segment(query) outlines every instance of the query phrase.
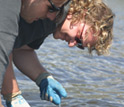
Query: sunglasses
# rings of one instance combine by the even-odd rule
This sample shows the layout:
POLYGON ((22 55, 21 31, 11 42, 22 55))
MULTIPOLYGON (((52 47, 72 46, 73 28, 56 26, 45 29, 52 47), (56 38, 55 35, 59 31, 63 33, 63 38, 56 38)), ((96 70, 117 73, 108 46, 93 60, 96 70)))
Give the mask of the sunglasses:
POLYGON ((76 46, 79 48, 84 50, 83 43, 82 39, 83 41, 82 36, 82 34, 85 26, 85 24, 82 28, 80 36, 76 36, 75 39, 77 43, 76 46))
POLYGON ((76 46, 79 48, 84 50, 83 43, 84 42, 80 39, 76 37, 75 39, 77 43, 76 46))
POLYGON ((50 0, 48 0, 51 5, 51 7, 49 7, 49 11, 50 13, 57 12, 63 10, 63 7, 67 4, 68 4, 70 0, 69 0, 66 2, 60 7, 56 7, 52 1, 50 0))

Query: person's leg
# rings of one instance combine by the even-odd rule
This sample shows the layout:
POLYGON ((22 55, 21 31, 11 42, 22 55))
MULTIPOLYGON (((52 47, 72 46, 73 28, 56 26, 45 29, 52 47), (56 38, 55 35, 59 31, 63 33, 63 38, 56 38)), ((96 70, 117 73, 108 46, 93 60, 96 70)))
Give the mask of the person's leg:
POLYGON ((28 103, 26 101, 21 94, 21 91, 19 89, 18 84, 15 77, 12 64, 12 53, 9 58, 9 60, 10 62, 5 74, 3 81, 2 89, 1 93, 6 101, 7 107, 30 107, 28 103))

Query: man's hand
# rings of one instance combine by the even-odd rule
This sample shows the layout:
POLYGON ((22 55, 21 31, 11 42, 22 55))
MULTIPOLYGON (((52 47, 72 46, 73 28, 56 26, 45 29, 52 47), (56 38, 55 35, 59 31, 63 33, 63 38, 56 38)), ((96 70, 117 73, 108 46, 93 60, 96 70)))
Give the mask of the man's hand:
POLYGON ((65 90, 62 85, 51 76, 49 74, 49 76, 44 73, 45 74, 40 74, 42 75, 38 77, 41 79, 42 78, 41 82, 39 83, 38 83, 39 79, 35 80, 37 81, 35 82, 39 84, 37 84, 40 88, 40 93, 41 91, 40 96, 43 101, 44 100, 50 101, 55 104, 58 105, 61 103, 61 97, 66 97, 67 95, 66 91, 65 90))
MULTIPOLYGON (((5 95, 3 95, 4 98, 6 102, 6 106, 9 107, 31 107, 28 103, 23 97, 21 94, 21 91, 19 91, 17 92, 5 95)), ((0 107, 1 107, 1 106, 0 105, 0 107)))
POLYGON ((47 78, 42 80, 39 86, 40 88, 41 95, 40 96, 42 100, 47 100, 52 102, 57 105, 59 105, 61 102, 61 97, 66 97, 67 95, 66 91, 65 90, 59 82, 55 80, 52 76, 48 76, 47 78))

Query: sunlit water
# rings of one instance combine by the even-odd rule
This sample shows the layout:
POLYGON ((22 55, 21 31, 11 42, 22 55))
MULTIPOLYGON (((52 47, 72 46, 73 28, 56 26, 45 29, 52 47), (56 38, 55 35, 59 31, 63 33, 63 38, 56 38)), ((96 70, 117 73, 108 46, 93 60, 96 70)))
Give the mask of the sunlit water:
MULTIPOLYGON (((46 39, 44 43, 41 47, 37 52, 40 61, 43 65, 65 88, 67 90, 68 96, 67 98, 62 99, 62 102, 61 107, 124 107, 124 51, 123 53, 124 47, 124 11, 124 0, 106 0, 106 1, 110 6, 113 10, 116 15, 114 26, 114 39, 113 44, 111 50, 111 55, 109 56, 99 56, 95 55, 94 57, 89 56, 87 50, 83 51, 76 48, 76 47, 72 48, 68 48, 67 43, 60 41, 62 40, 54 40, 51 35, 46 39)), ((55 105, 49 102, 40 100, 38 87, 29 79, 15 69, 16 73, 15 71, 17 77, 20 88, 22 91, 23 95, 32 107, 56 107, 55 105)))

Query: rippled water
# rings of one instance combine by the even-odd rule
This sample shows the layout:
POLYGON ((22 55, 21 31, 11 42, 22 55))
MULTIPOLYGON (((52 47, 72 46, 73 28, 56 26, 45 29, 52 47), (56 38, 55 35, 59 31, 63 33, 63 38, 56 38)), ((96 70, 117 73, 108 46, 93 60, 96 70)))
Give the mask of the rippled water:
MULTIPOLYGON (((109 56, 96 56, 92 57, 87 54, 87 50, 83 51, 80 50, 75 47, 73 48, 69 48, 66 43, 59 40, 54 40, 51 35, 47 38, 45 42, 37 52, 41 63, 42 63, 51 74, 53 74, 56 79, 63 84, 68 93, 68 97, 64 99, 62 99, 62 103, 61 106, 64 107, 124 107, 124 55, 124 51, 123 53, 124 47, 124 11, 124 0, 106 0, 106 1, 110 6, 113 10, 116 15, 114 27, 114 39, 113 44, 111 50, 111 55, 109 56)), ((44 101, 40 100, 39 93, 39 91, 36 85, 26 77, 15 69, 16 72, 15 72, 18 79, 19 86, 23 93, 23 95, 29 103, 30 103, 31 107, 56 107, 55 105, 49 102, 44 101)))

